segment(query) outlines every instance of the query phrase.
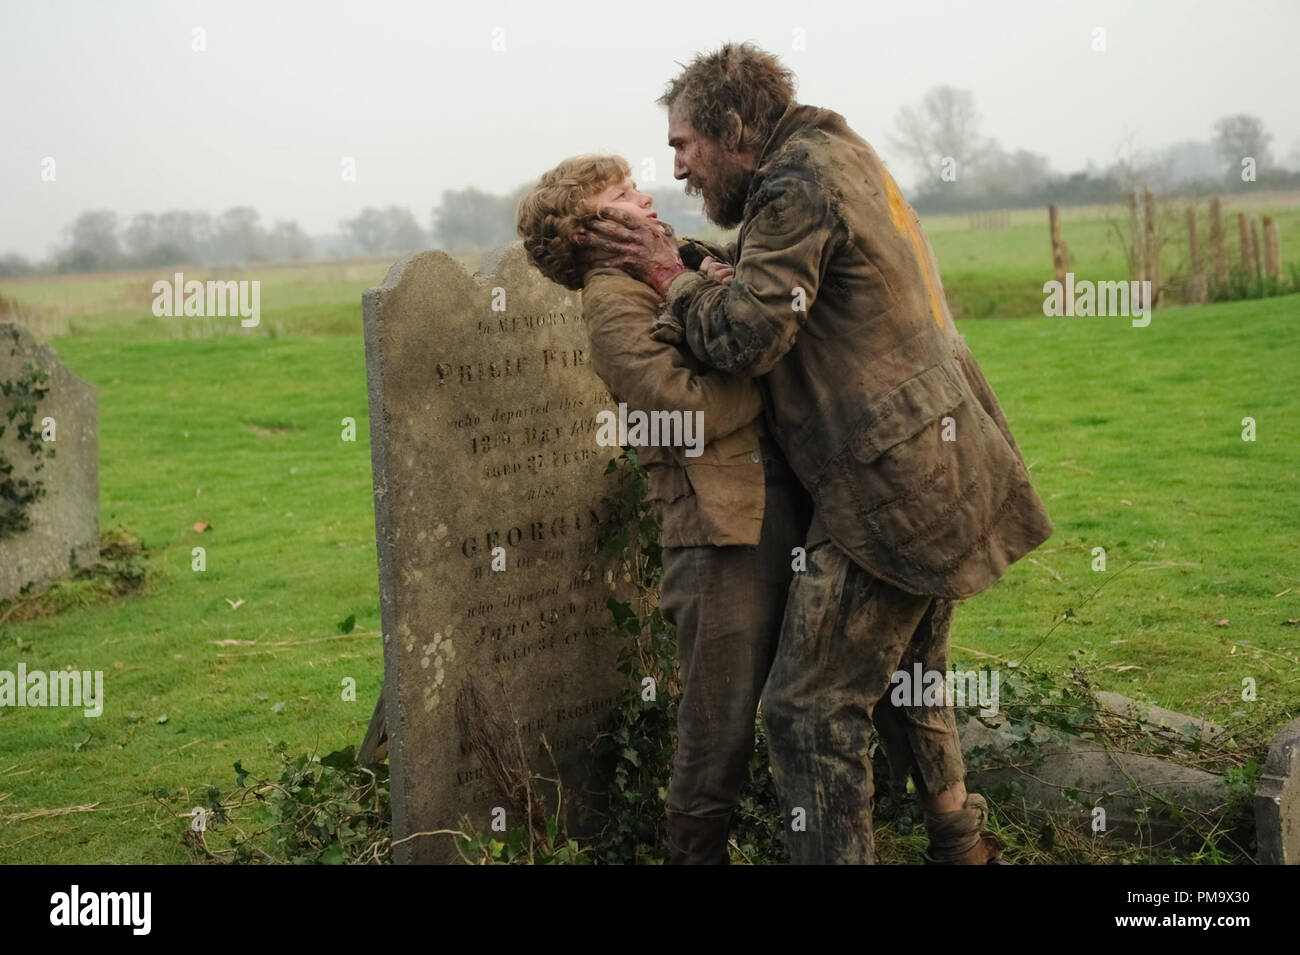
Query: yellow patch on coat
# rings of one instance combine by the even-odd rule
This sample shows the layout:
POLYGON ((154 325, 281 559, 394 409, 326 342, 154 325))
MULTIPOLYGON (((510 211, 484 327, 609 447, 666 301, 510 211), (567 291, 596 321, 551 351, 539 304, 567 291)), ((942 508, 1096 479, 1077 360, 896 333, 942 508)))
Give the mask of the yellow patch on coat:
POLYGON ((943 314, 938 292, 926 252, 923 238, 919 230, 917 221, 910 211, 892 176, 886 173, 885 178, 888 199, 893 227, 900 233, 906 236, 912 245, 921 273, 926 285, 932 312, 938 326, 943 327, 943 314))

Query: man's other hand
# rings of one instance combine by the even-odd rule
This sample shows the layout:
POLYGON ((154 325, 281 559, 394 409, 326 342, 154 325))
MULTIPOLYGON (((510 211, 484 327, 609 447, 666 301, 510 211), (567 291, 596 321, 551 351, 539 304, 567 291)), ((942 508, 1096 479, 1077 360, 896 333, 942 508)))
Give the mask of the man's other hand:
POLYGON ((734 268, 726 263, 718 260, 709 255, 702 260, 698 271, 713 281, 725 285, 730 285, 734 277, 734 268))

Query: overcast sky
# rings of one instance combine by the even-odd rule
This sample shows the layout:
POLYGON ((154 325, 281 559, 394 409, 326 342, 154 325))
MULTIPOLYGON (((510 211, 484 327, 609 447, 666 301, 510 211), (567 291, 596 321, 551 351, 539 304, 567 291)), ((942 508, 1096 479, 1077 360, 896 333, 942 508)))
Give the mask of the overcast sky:
POLYGON ((673 187, 663 112, 653 101, 680 63, 727 40, 751 40, 782 56, 799 77, 799 100, 839 110, 908 183, 912 173, 889 147, 887 135, 897 110, 941 83, 973 90, 985 131, 1004 147, 1044 153, 1063 172, 1111 162, 1127 141, 1151 150, 1185 139, 1209 139, 1215 119, 1246 111, 1264 119, 1279 157, 1300 145, 1299 1, 1191 0, 920 2, 603 2, 278 2, 274 0, 201 2, 0 0, 0 249, 42 258, 78 212, 110 207, 126 220, 135 212, 182 208, 219 212, 236 204, 253 204, 268 222, 296 218, 310 234, 329 233, 366 205, 408 205, 425 228, 442 190, 470 185, 501 193, 530 180, 568 154, 608 150, 658 164, 658 187, 673 187), (45 156, 56 160, 56 182, 40 181, 45 156), (356 159, 356 182, 341 179, 343 157, 356 159), (1105 52, 1092 51, 1094 28, 1105 28, 1105 52), (205 52, 194 51, 195 28, 204 30, 205 52))

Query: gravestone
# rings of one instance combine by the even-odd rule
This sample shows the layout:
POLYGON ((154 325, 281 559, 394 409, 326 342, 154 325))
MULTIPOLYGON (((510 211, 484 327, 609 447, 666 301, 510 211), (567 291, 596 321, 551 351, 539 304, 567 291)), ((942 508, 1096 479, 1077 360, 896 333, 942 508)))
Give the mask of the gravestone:
MULTIPOLYGON (((511 766, 562 780, 571 836, 593 834, 602 776, 588 745, 608 721, 624 678, 616 668, 618 642, 609 633, 608 597, 626 597, 611 560, 597 546, 598 529, 610 519, 602 500, 614 487, 605 465, 620 449, 597 446, 594 416, 614 403, 591 368, 578 296, 542 278, 517 244, 473 278, 444 252, 423 252, 392 267, 383 285, 364 294, 365 336, 385 671, 385 700, 396 862, 457 862, 452 837, 414 834, 457 829, 463 816, 481 833, 527 824, 511 766)), ((553 808, 554 788, 536 782, 532 797, 553 808)))
MULTIPOLYGON (((13 468, 6 478, 11 481, 42 482, 44 494, 26 506, 27 528, 0 535, 0 599, 16 596, 28 582, 41 585, 66 573, 72 566, 87 567, 99 558, 96 389, 72 374, 47 345, 39 344, 28 331, 16 324, 0 323, 0 383, 15 383, 27 378, 30 369, 46 373, 45 394, 36 406, 32 426, 43 452, 35 457, 17 433, 20 418, 8 418, 16 399, 0 394, 0 452, 13 468)), ((10 508, 10 499, 0 499, 0 509, 10 508)))
POLYGON ((1300 865, 1300 718, 1287 723, 1272 740, 1260 777, 1255 799, 1256 827, 1259 864, 1280 865, 1300 865))

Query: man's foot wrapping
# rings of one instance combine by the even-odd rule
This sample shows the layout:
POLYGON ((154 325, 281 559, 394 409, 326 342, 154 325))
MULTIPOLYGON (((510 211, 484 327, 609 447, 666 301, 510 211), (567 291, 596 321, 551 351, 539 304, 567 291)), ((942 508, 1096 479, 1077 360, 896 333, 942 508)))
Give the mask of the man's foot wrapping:
POLYGON ((925 825, 931 840, 925 854, 925 862, 932 864, 963 865, 1007 864, 1001 857, 1002 844, 994 834, 983 831, 989 820, 988 806, 983 797, 977 794, 968 794, 963 808, 949 813, 925 813, 925 825))

